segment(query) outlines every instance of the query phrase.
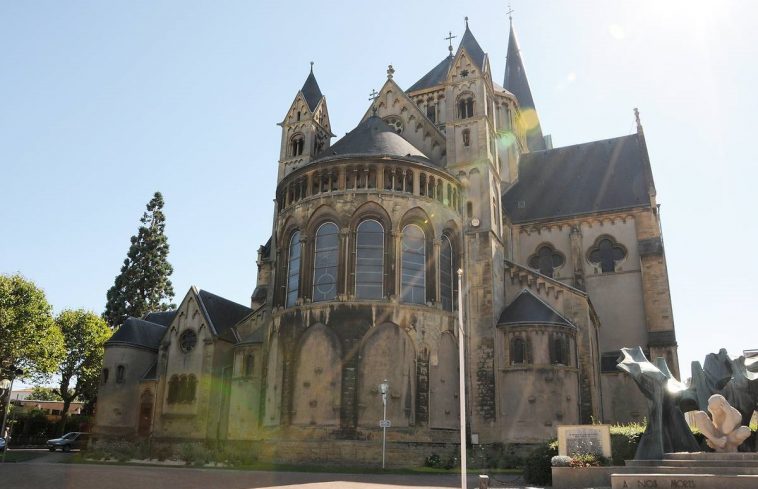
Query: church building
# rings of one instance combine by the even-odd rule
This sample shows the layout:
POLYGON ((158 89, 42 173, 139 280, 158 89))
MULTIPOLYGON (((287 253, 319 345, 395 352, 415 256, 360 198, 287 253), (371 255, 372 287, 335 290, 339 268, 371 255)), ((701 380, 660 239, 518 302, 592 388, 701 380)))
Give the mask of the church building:
POLYGON ((107 343, 98 401, 95 433, 101 437, 149 438, 154 442, 235 443, 258 451, 262 459, 299 463, 374 463, 380 458, 382 406, 379 384, 387 381, 388 463, 419 465, 427 455, 453 450, 459 439, 459 342, 464 346, 467 433, 470 443, 528 445, 555 438, 557 425, 643 420, 647 404, 631 379, 615 368, 620 347, 642 346, 650 358, 664 357, 678 378, 677 348, 656 193, 644 133, 637 114, 636 133, 556 148, 543 132, 512 24, 502 85, 467 22, 459 46, 441 60, 430 59, 417 82, 404 89, 395 82, 392 69, 353 130, 335 142, 326 99, 312 69, 281 120, 281 139, 272 237, 257 253, 257 285, 247 306, 192 287, 175 311, 128 319, 107 343), (462 307, 463 335, 457 321, 462 307))

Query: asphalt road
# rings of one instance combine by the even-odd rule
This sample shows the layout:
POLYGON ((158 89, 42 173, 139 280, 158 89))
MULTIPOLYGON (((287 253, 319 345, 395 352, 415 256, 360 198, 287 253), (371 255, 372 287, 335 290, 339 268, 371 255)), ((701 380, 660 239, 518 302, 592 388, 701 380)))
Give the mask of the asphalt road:
MULTIPOLYGON (((186 489, 250 489, 254 488, 353 489, 416 489, 460 487, 460 478, 456 475, 439 474, 419 475, 379 474, 345 474, 249 471, 189 468, 183 467, 150 467, 140 466, 58 463, 63 462, 72 454, 56 453, 44 453, 38 458, 25 462, 0 465, 0 487, 19 489, 143 489, 179 488, 186 489)), ((478 488, 478 476, 468 477, 469 488, 478 488)), ((503 487, 509 484, 492 483, 492 487, 503 487)))

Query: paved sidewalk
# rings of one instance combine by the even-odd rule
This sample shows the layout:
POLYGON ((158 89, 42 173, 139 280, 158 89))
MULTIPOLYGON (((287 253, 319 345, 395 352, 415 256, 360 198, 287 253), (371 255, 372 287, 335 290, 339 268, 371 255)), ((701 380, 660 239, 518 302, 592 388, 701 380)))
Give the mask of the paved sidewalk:
MULTIPOLYGON (((460 487, 460 477, 454 474, 405 475, 391 474, 344 474, 249 471, 188 468, 84 464, 47 463, 43 457, 31 462, 0 465, 0 479, 3 487, 18 489, 158 489, 166 488, 199 489, 262 489, 267 488, 288 489, 292 488, 315 489, 423 489, 460 487)), ((514 485, 493 481, 491 487, 521 487, 513 476, 497 476, 503 481, 511 480, 514 485)), ((478 488, 478 475, 467 477, 469 488, 478 488)))

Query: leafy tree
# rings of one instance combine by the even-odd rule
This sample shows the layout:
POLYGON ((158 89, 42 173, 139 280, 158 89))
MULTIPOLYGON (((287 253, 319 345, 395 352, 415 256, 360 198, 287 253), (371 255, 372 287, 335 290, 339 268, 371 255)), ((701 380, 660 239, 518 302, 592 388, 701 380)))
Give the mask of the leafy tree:
POLYGON ((93 383, 96 387, 99 378, 103 360, 105 342, 110 338, 112 331, 101 317, 94 313, 81 310, 64 310, 54 319, 63 336, 66 354, 57 373, 60 378, 60 384, 53 392, 62 398, 63 402, 61 428, 65 426, 66 418, 71 403, 85 393, 91 394, 93 383))
POLYGON ((54 324, 51 313, 51 307, 47 301, 43 291, 17 273, 16 275, 0 275, 0 377, 6 377, 11 366, 24 370, 24 377, 40 377, 55 371, 63 354, 63 344, 61 332, 54 324))
POLYGON ((29 400, 52 401, 63 401, 62 397, 53 389, 49 387, 41 386, 34 386, 30 395, 28 398, 29 400))
POLYGON ((160 192, 156 192, 148 204, 146 211, 141 219, 141 225, 136 236, 131 237, 131 245, 121 270, 114 283, 107 293, 107 303, 103 317, 112 328, 116 328, 123 323, 128 316, 139 317, 151 311, 163 311, 175 308, 170 302, 175 295, 169 278, 174 270, 167 260, 169 247, 165 233, 165 217, 163 210, 164 201, 160 192))

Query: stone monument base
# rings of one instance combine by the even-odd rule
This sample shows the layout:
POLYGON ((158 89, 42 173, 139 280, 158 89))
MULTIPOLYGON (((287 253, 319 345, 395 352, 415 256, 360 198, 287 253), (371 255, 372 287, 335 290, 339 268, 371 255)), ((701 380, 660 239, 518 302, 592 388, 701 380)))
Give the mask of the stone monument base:
POLYGON ((714 453, 698 452, 696 453, 670 453, 665 455, 663 460, 631 460, 623 470, 615 471, 611 474, 611 489, 666 488, 733 489, 758 489, 758 453, 714 453))

